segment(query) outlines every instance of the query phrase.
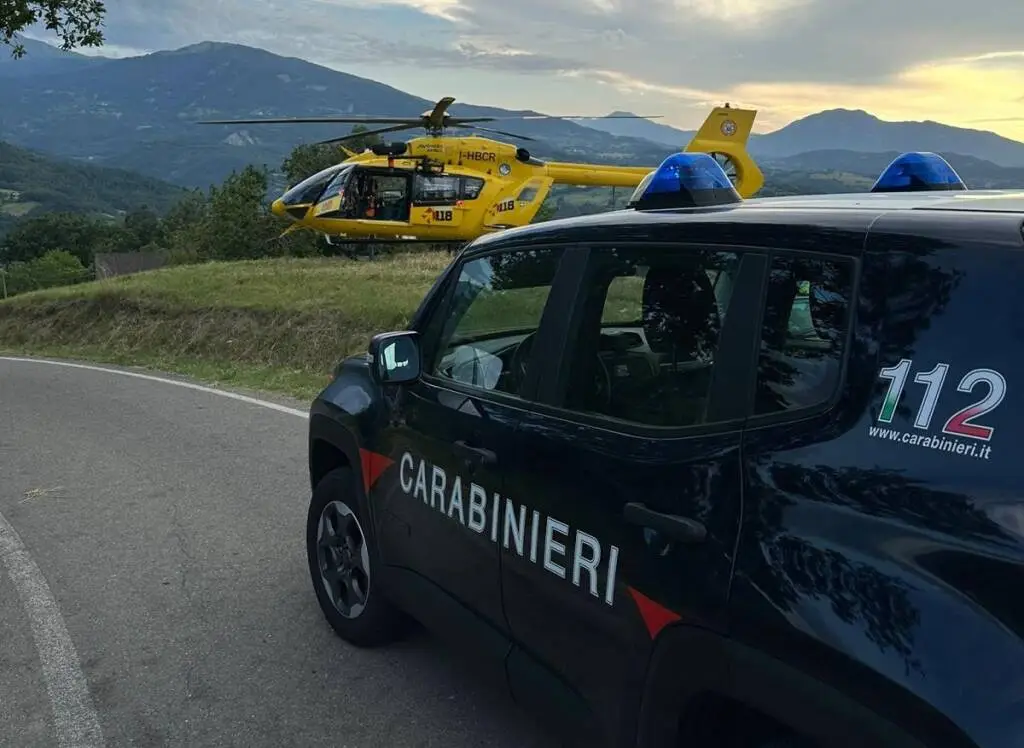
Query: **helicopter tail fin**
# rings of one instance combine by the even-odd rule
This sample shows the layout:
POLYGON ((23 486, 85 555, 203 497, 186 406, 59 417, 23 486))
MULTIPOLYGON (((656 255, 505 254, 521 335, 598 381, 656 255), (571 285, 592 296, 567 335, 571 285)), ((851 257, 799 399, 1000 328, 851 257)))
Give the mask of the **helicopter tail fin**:
POLYGON ((764 185, 764 176, 746 148, 758 110, 731 107, 727 104, 713 109, 693 138, 685 147, 683 151, 708 153, 716 158, 730 176, 734 178, 737 190, 744 198, 752 196, 764 185))

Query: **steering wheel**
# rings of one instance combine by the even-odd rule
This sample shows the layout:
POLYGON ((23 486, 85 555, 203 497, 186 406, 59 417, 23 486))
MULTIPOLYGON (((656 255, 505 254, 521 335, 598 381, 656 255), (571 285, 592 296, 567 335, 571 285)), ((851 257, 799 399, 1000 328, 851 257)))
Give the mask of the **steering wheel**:
MULTIPOLYGON (((513 353, 510 363, 510 377, 512 381, 512 391, 518 391, 525 381, 528 371, 527 361, 531 352, 536 333, 529 333, 519 344, 513 353)), ((601 407, 606 408, 610 406, 611 398, 611 378, 607 366, 601 357, 595 353, 595 357, 597 364, 597 370, 591 384, 592 388, 585 400, 601 407)))

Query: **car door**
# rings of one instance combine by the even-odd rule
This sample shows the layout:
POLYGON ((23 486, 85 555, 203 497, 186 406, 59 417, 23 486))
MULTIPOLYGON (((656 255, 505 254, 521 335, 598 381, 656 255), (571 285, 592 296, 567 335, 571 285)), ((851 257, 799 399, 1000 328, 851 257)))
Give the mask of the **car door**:
POLYGON ((555 283, 562 251, 555 249, 507 249, 461 257, 440 299, 423 321, 421 332, 422 374, 419 380, 392 392, 386 420, 377 431, 377 451, 392 468, 382 471, 371 492, 380 550, 393 587, 417 616, 454 638, 466 649, 496 656, 499 666, 507 650, 507 630, 500 590, 498 543, 508 450, 536 381, 530 375, 532 358, 543 351, 534 342, 555 283))
POLYGON ((519 646, 509 659, 510 682, 514 695, 584 745, 627 744, 633 736, 644 677, 655 638, 671 622, 722 630, 741 511, 741 432, 746 401, 736 369, 748 360, 754 336, 765 254, 729 248, 629 243, 591 247, 558 363, 545 370, 539 397, 546 403, 524 414, 507 472, 506 494, 526 507, 521 515, 507 520, 513 529, 502 545, 502 589, 510 627, 519 646))

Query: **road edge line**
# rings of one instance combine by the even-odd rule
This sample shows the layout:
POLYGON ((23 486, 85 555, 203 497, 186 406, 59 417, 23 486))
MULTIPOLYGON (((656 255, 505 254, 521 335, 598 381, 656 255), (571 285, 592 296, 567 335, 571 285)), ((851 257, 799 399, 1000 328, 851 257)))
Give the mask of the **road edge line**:
POLYGON ((193 383, 176 380, 158 376, 94 365, 66 362, 42 358, 0 356, 0 361, 7 361, 46 365, 100 372, 162 383, 228 398, 295 416, 303 418, 308 420, 309 416, 307 412, 279 404, 229 391, 193 383))
POLYGON ((28 619, 39 657, 54 719, 54 729, 58 745, 64 748, 103 748, 104 741, 99 720, 78 655, 57 603, 42 572, 32 559, 14 527, 0 514, 0 557, 20 598, 28 619))

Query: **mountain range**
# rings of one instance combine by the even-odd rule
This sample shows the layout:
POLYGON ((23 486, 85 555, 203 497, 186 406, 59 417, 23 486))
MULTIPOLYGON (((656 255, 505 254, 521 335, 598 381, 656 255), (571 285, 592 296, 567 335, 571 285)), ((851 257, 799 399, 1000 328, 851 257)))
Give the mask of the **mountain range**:
MULTIPOLYGON (((747 150, 755 157, 768 160, 779 159, 806 153, 841 150, 871 153, 884 152, 928 151, 969 156, 1007 166, 1024 167, 1024 144, 988 131, 955 127, 931 121, 913 122, 887 122, 865 111, 837 108, 816 113, 795 121, 772 133, 752 133, 747 150)), ((588 126, 616 135, 645 139, 672 147, 688 142, 695 133, 644 119, 608 119, 591 121, 588 126)), ((615 111, 615 115, 631 115, 630 111, 615 111)))
MULTIPOLYGON (((178 185, 206 187, 251 162, 276 169, 295 145, 347 133, 347 125, 244 126, 197 125, 196 120, 288 116, 377 115, 416 116, 434 103, 381 83, 251 47, 212 41, 131 58, 111 59, 62 51, 37 41, 21 39, 29 54, 17 60, 0 53, 0 140, 75 161, 130 170, 178 185)), ((887 122, 862 111, 834 109, 807 116, 776 131, 752 135, 750 149, 772 180, 789 185, 811 177, 820 192, 851 188, 851 174, 863 180, 876 176, 899 151, 933 150, 944 154, 972 186, 1024 186, 1024 144, 991 133, 928 122, 887 122)), ((525 145, 540 157, 653 166, 694 134, 649 120, 523 120, 496 126, 538 139, 525 145)), ((458 115, 507 117, 531 113, 457 103, 449 111, 458 115)))

